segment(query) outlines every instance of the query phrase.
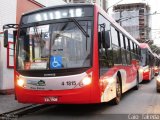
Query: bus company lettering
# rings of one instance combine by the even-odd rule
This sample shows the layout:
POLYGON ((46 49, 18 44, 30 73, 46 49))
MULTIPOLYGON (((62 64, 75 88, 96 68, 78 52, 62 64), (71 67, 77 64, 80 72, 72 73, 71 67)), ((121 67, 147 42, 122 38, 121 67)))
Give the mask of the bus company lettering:
POLYGON ((54 73, 50 74, 44 74, 44 77, 55 77, 57 75, 54 73))
POLYGON ((28 79, 27 84, 29 84, 35 86, 46 86, 46 84, 44 80, 35 81, 29 80, 28 79))

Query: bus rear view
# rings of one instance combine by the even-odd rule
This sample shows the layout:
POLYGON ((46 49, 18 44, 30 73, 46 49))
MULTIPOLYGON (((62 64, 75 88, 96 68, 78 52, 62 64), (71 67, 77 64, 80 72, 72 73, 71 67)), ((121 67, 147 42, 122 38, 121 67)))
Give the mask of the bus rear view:
POLYGON ((15 76, 16 96, 18 101, 24 103, 50 103, 54 104, 61 103, 87 103, 98 102, 97 96, 95 96, 93 101, 91 89, 97 86, 93 86, 93 74, 92 61, 93 53, 92 49, 93 29, 93 5, 71 5, 69 6, 62 6, 51 8, 47 8, 37 11, 33 12, 23 15, 21 21, 19 31, 18 39, 16 49, 16 71, 15 76))

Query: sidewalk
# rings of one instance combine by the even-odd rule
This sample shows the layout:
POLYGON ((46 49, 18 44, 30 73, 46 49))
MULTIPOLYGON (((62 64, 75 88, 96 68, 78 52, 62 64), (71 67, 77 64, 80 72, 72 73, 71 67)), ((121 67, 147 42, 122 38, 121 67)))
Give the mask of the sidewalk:
POLYGON ((18 109, 29 105, 31 104, 23 104, 19 103, 15 100, 14 95, 0 95, 0 114, 7 112, 12 111, 16 109, 18 109))

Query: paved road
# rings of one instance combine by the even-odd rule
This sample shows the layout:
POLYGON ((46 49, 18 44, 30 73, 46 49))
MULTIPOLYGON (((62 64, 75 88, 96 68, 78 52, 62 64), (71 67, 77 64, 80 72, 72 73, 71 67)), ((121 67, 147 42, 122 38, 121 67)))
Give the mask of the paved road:
MULTIPOLYGON (((123 97, 119 105, 111 105, 107 103, 108 104, 92 105, 53 105, 48 108, 42 110, 28 115, 22 117, 20 120, 31 120, 35 119, 40 120, 47 120, 51 119, 56 120, 62 119, 63 120, 69 119, 68 120, 74 119, 78 120, 87 119, 92 119, 90 120, 96 119, 94 120, 100 119, 111 120, 112 116, 117 117, 113 119, 123 119, 118 117, 120 117, 120 116, 125 118, 128 119, 128 115, 127 114, 133 114, 133 115, 138 114, 160 114, 160 94, 156 93, 156 82, 157 81, 153 80, 152 81, 148 83, 144 83, 140 84, 140 88, 138 91, 134 90, 131 90, 123 95, 123 97), (124 116, 119 114, 125 114, 127 115, 124 116), (118 114, 119 115, 112 115, 114 114, 118 114)), ((138 115, 134 117, 139 117, 138 115)))
POLYGON ((28 106, 31 104, 23 104, 19 103, 15 100, 15 96, 13 95, 0 95, 0 114, 7 112, 12 111, 16 109, 17 109, 28 106))

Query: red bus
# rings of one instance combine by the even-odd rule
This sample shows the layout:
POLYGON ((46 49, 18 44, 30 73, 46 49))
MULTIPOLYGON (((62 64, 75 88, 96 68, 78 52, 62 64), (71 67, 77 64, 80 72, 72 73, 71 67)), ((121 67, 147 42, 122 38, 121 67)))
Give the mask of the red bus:
POLYGON ((160 65, 160 57, 155 53, 154 52, 155 59, 154 72, 156 83, 156 89, 159 94, 160 90, 160 78, 159 74, 160 68, 159 69, 160 65))
POLYGON ((154 66, 155 60, 154 55, 152 51, 147 43, 140 43, 141 52, 142 60, 141 65, 143 68, 143 79, 144 81, 148 81, 152 80, 152 79, 154 76, 154 66))
POLYGON ((111 100, 117 105, 120 101, 122 94, 132 88, 138 89, 139 83, 139 74, 140 50, 139 43, 117 23, 107 15, 105 11, 104 11, 96 5, 90 4, 74 4, 66 5, 45 8, 22 15, 18 30, 18 34, 15 47, 15 75, 14 79, 15 85, 15 92, 16 98, 20 103, 53 104, 83 104, 107 102, 111 100))
POLYGON ((159 72, 160 60, 159 56, 155 53, 154 54, 154 61, 155 59, 154 66, 154 75, 158 74, 157 75, 160 73, 159 72))

